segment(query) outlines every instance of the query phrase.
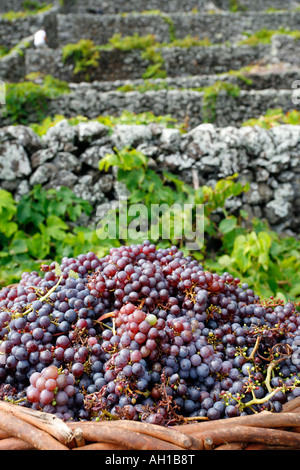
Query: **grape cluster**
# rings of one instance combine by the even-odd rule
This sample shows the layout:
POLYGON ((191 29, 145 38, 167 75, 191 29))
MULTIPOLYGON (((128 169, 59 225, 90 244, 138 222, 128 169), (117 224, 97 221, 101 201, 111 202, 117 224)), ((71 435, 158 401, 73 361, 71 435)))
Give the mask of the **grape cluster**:
POLYGON ((280 411, 283 403, 300 395, 300 317, 295 302, 284 303, 276 299, 262 300, 243 282, 226 271, 221 275, 207 271, 197 260, 185 255, 175 246, 163 250, 146 241, 142 244, 112 248, 107 256, 99 258, 92 252, 73 258, 63 258, 60 264, 42 265, 41 272, 23 273, 20 283, 0 290, 0 384, 11 387, 23 398, 26 390, 26 406, 56 414, 65 420, 90 420, 111 417, 139 420, 162 425, 194 418, 217 419, 251 413, 265 409, 280 411))
POLYGON ((38 404, 38 409, 42 407, 45 412, 54 413, 59 417, 67 421, 68 420, 73 418, 73 414, 68 411, 72 409, 73 401, 73 397, 76 391, 74 386, 75 384, 75 377, 67 370, 62 371, 52 364, 42 370, 41 372, 34 372, 30 377, 30 384, 27 388, 26 392, 28 401, 33 404, 38 404))

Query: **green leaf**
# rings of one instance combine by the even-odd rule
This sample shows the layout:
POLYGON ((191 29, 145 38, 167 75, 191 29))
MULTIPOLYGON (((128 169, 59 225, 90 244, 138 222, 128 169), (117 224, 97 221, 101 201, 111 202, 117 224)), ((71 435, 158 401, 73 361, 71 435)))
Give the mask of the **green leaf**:
POLYGON ((5 190, 1 189, 0 190, 0 215, 3 210, 4 210, 11 214, 15 214, 16 212, 16 204, 13 198, 12 194, 5 190))
POLYGON ((73 279, 77 279, 79 278, 79 274, 76 272, 72 270, 69 271, 69 276, 75 278, 73 279))
POLYGON ((63 220, 56 216, 52 215, 53 216, 48 217, 46 221, 46 226, 47 234, 52 238, 55 240, 63 240, 68 229, 68 226, 63 220))
POLYGON ((236 218, 232 216, 233 217, 228 217, 222 220, 220 224, 219 225, 219 230, 224 234, 226 234, 230 232, 236 228, 237 224, 237 220, 236 218))
POLYGON ((36 234, 28 239, 27 244, 30 255, 35 259, 42 260, 46 258, 49 255, 50 251, 49 241, 41 234, 40 233, 36 233, 36 234))
POLYGON ((300 295, 300 283, 296 283, 290 290, 290 295, 294 297, 299 297, 300 295))
POLYGON ((251 260, 249 254, 249 243, 247 243, 247 239, 245 235, 241 235, 236 238, 236 239, 233 250, 232 256, 234 257, 236 265, 238 266, 240 270, 244 273, 251 267, 251 260), (247 255, 248 252, 248 257, 247 255))
POLYGON ((14 256, 14 255, 28 252, 27 243, 25 239, 23 239, 17 238, 13 240, 9 246, 9 250, 11 255, 14 256))
POLYGON ((135 190, 135 188, 139 188, 142 183, 143 183, 145 176, 145 172, 144 168, 139 168, 133 169, 130 171, 124 170, 121 168, 119 168, 118 173, 118 180, 121 182, 125 183, 127 188, 131 191, 135 190))
POLYGON ((248 212, 242 209, 241 209, 239 213, 240 213, 240 215, 243 219, 248 220, 249 217, 248 212))
POLYGON ((260 249, 259 258, 258 256, 258 261, 263 267, 267 272, 269 265, 269 252, 272 242, 271 237, 265 232, 260 232, 258 235, 258 241, 260 249))
POLYGON ((9 238, 18 230, 18 226, 15 222, 11 222, 7 221, 3 218, 2 217, 1 223, 1 227, 0 231, 8 238, 9 238))
POLYGON ((55 266, 55 275, 58 277, 60 277, 62 273, 62 271, 58 263, 56 261, 55 266))

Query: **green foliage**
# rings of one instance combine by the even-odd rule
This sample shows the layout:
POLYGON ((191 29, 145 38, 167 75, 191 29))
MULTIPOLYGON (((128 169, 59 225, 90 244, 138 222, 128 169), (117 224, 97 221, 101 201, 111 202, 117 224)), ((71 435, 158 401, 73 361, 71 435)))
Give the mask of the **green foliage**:
POLYGON ((242 125, 245 126, 259 126, 264 128, 269 129, 275 126, 286 124, 293 125, 300 125, 300 111, 294 110, 284 113, 282 109, 278 108, 279 109, 271 109, 267 111, 265 115, 245 121, 242 125))
POLYGON ((200 38, 196 36, 196 37, 189 35, 186 36, 186 37, 178 39, 174 39, 172 42, 168 43, 161 43, 161 47, 179 47, 183 48, 196 47, 208 47, 212 45, 211 41, 207 38, 200 39, 200 38))
POLYGON ((150 34, 143 36, 141 36, 135 32, 132 36, 122 36, 117 32, 109 41, 108 45, 100 46, 100 49, 105 50, 111 50, 112 48, 124 51, 128 51, 136 49, 141 50, 141 58, 151 62, 151 63, 143 75, 144 79, 153 78, 165 78, 167 73, 163 69, 164 65, 164 61, 159 50, 160 45, 157 41, 155 35, 150 34))
POLYGON ((43 90, 39 85, 29 82, 22 82, 24 83, 11 84, 7 84, 6 107, 4 111, 4 116, 9 117, 12 122, 17 122, 21 124, 26 124, 28 121, 28 115, 34 113, 39 121, 41 119, 46 115, 48 100, 43 90))
POLYGON ((203 122, 214 122, 216 118, 216 105, 218 97, 220 92, 224 92, 233 97, 236 98, 240 95, 240 89, 238 86, 228 82, 218 81, 211 86, 205 87, 198 90, 204 92, 203 105, 203 122))
POLYGON ((299 271, 300 267, 300 241, 292 237, 281 237, 269 228, 265 222, 258 220, 246 221, 248 214, 241 210, 239 216, 228 215, 225 209, 226 201, 249 190, 249 186, 237 181, 237 175, 218 181, 214 187, 205 186, 195 189, 187 184, 171 173, 153 171, 148 165, 148 160, 143 153, 135 149, 123 148, 105 156, 99 163, 100 171, 110 171, 114 167, 117 171, 117 180, 125 185, 129 192, 126 219, 128 224, 140 223, 140 219, 132 210, 135 204, 140 204, 147 209, 148 225, 140 230, 140 238, 131 239, 121 220, 123 216, 119 208, 109 212, 109 218, 116 221, 118 229, 115 237, 108 238, 102 237, 105 227, 95 229, 77 226, 76 223, 83 212, 90 215, 92 208, 88 203, 75 196, 69 188, 45 191, 37 185, 28 196, 24 196, 17 204, 9 192, 0 189, 0 285, 6 285, 17 281, 24 270, 36 270, 42 262, 60 261, 63 256, 78 256, 81 252, 94 251, 100 256, 107 254, 110 248, 125 243, 137 243, 147 238, 162 248, 175 243, 186 255, 190 255, 201 261, 205 269, 214 270, 220 274, 227 271, 240 278, 264 298, 272 295, 285 300, 296 300, 300 295, 299 271), (204 244, 200 251, 187 251, 185 233, 193 233, 195 226, 196 208, 199 204, 203 207, 204 225, 204 244), (190 204, 192 211, 192 218, 184 228, 183 236, 178 239, 178 227, 182 222, 182 210, 185 204, 190 204), (154 204, 174 210, 170 215, 164 209, 153 221, 151 209, 154 204), (215 222, 212 216, 216 212, 223 215, 220 222, 215 222), (169 238, 165 237, 166 231, 166 220, 169 221, 169 238), (159 230, 153 232, 153 227, 159 230))
MULTIPOLYGON (((103 124, 113 130, 114 127, 119 124, 125 124, 129 125, 140 124, 147 125, 153 122, 163 125, 165 127, 169 127, 173 128, 176 127, 183 131, 183 126, 176 123, 178 121, 170 115, 160 116, 156 116, 150 112, 146 112, 138 114, 126 110, 119 116, 112 116, 106 115, 93 119, 103 124)), ((45 135, 50 128, 60 121, 67 118, 62 115, 55 115, 53 118, 49 116, 43 120, 40 124, 36 123, 31 124, 30 127, 40 136, 45 135)), ((78 116, 67 119, 70 125, 76 125, 80 122, 89 122, 88 118, 84 116, 78 116)))
MULTIPOLYGON (((277 9, 273 7, 271 7, 269 8, 265 10, 264 9, 264 13, 268 13, 273 14, 271 13, 285 12, 288 10, 284 9, 277 9)), ((293 11, 295 11, 294 9, 293 11)))
POLYGON ((227 72, 227 75, 236 77, 240 80, 245 84, 249 86, 253 85, 253 80, 248 77, 247 73, 250 72, 252 67, 250 66, 247 67, 243 67, 242 69, 238 70, 231 70, 227 72))
POLYGON ((229 8, 231 12, 240 12, 247 11, 248 9, 246 6, 242 5, 240 1, 238 0, 230 0, 229 4, 229 8))
POLYGON ((31 41, 29 41, 26 39, 22 39, 21 41, 9 50, 9 49, 3 46, 0 46, 0 59, 11 54, 15 53, 15 52, 21 56, 24 56, 24 51, 31 46, 31 41))
POLYGON ((125 85, 118 87, 117 90, 124 93, 133 91, 137 91, 140 93, 144 93, 148 91, 155 91, 172 89, 173 88, 169 86, 167 81, 162 80, 153 82, 153 81, 148 80, 144 80, 143 84, 136 85, 129 83, 125 85))
POLYGON ((260 44, 270 44, 273 36, 282 34, 292 36, 296 40, 300 40, 300 31, 296 30, 292 31, 283 27, 277 30, 269 30, 265 28, 259 30, 254 33, 249 33, 245 32, 243 33, 247 38, 238 43, 238 45, 249 45, 254 47, 260 44))
POLYGON ((92 245, 97 249, 97 236, 92 230, 78 227, 71 229, 82 213, 90 214, 92 210, 91 206, 85 201, 75 196, 69 188, 63 187, 59 190, 45 190, 37 185, 31 192, 16 203, 10 193, 4 190, 0 190, 0 216, 1 220, 0 233, 0 285, 16 281, 25 269, 35 269, 46 260, 59 260, 64 256, 73 256, 74 252, 78 253, 92 245))
POLYGON ((153 63, 152 64, 148 66, 146 70, 143 74, 142 76, 144 79, 159 78, 166 78, 167 74, 167 73, 164 69, 164 60, 162 56, 160 51, 155 47, 150 47, 142 53, 142 58, 146 60, 148 60, 153 63))
MULTIPOLYGON (((126 186, 129 192, 128 201, 129 205, 136 204, 142 204, 146 206, 149 217, 150 226, 154 225, 151 219, 151 208, 153 204, 161 205, 166 204, 169 208, 176 205, 180 209, 170 218, 171 226, 171 230, 168 240, 159 238, 153 239, 151 226, 147 234, 143 233, 143 237, 150 238, 156 242, 178 244, 176 237, 179 220, 183 212, 184 204, 190 204, 194 219, 190 219, 189 234, 195 227, 196 206, 203 205, 204 211, 204 221, 205 233, 212 236, 217 234, 217 229, 214 225, 210 216, 216 210, 224 207, 225 203, 228 198, 237 196, 243 192, 249 189, 248 185, 243 185, 239 182, 235 181, 237 175, 217 182, 214 188, 208 186, 204 186, 196 190, 190 186, 182 182, 177 176, 167 172, 160 173, 148 167, 148 161, 144 155, 135 149, 125 148, 119 151, 115 148, 115 153, 106 155, 99 163, 99 169, 102 171, 107 171, 112 167, 117 167, 117 179, 126 186)), ((182 232, 180 242, 181 248, 184 248, 184 235, 182 232)), ((201 259, 205 252, 205 247, 201 253, 193 253, 201 259)), ((160 219, 159 224, 163 227, 163 219, 160 219)))
POLYGON ((146 206, 149 219, 145 227, 141 227, 140 239, 131 240, 121 223, 121 209, 111 210, 110 218, 118 222, 119 230, 114 242, 124 243, 137 242, 147 238, 162 247, 166 247, 175 244, 181 248, 183 252, 201 260, 206 269, 212 269, 221 274, 225 271, 230 272, 241 279, 263 297, 275 296, 287 300, 295 300, 300 294, 300 284, 298 278, 300 266, 300 241, 290 237, 283 238, 269 228, 267 223, 255 219, 245 222, 248 217, 246 212, 241 210, 239 216, 228 216, 224 208, 227 200, 249 190, 249 184, 244 185, 237 180, 237 175, 218 181, 214 187, 206 186, 195 189, 181 181, 178 177, 166 172, 159 173, 149 168, 146 157, 135 149, 126 148, 105 156, 100 162, 99 167, 101 171, 108 171, 112 167, 117 168, 117 176, 119 181, 126 185, 129 193, 126 219, 129 225, 141 220, 130 212, 134 204, 142 204, 146 206), (195 218, 195 209, 197 205, 204 205, 204 247, 199 251, 187 253, 184 236, 178 240, 178 226, 181 222, 183 204, 191 204, 193 211, 193 220, 190 229, 194 230, 195 218), (153 204, 166 205, 170 208, 179 205, 179 210, 175 210, 170 219, 170 239, 163 238, 165 226, 165 213, 161 214, 158 222, 151 219, 151 208, 153 204), (224 216, 219 223, 214 222, 211 216, 216 212, 223 211, 224 216), (159 236, 153 237, 153 224, 159 225, 159 236))
POLYGON ((90 79, 90 75, 91 69, 99 67, 99 63, 100 55, 99 48, 95 45, 93 41, 89 39, 81 39, 78 43, 74 44, 68 44, 64 46, 62 50, 62 54, 63 62, 65 63, 70 60, 74 63, 74 74, 84 73, 86 81, 90 79))
MULTIPOLYGON (((216 81, 213 85, 206 87, 194 88, 190 89, 196 91, 203 93, 203 122, 214 122, 216 118, 216 105, 218 96, 220 92, 224 92, 233 97, 238 97, 240 93, 240 88, 236 85, 229 82, 221 81, 216 81)), ((162 80, 157 82, 154 82, 149 80, 145 80, 144 83, 137 85, 131 84, 127 84, 118 88, 118 91, 125 92, 136 91, 143 93, 150 91, 166 90, 175 89, 169 86, 167 81, 162 80)), ((182 91, 186 88, 181 88, 182 91)))
POLYGON ((298 275, 300 267, 300 241, 292 237, 281 237, 275 232, 270 230, 267 224, 255 219, 252 222, 252 226, 247 230, 242 228, 236 217, 233 216, 223 220, 219 228, 221 233, 222 243, 222 248, 214 260, 207 261, 207 267, 216 269, 218 272, 225 271, 229 271, 240 278, 263 297, 275 296, 282 298, 286 301, 289 299, 294 300, 300 296, 300 284, 298 275))
MULTIPOLYGON (((164 78, 168 75, 164 69, 164 61, 160 49, 164 47, 183 47, 204 46, 206 47, 211 45, 210 41, 206 38, 201 40, 197 37, 193 37, 189 35, 181 39, 176 39, 175 34, 172 27, 173 23, 170 18, 170 41, 168 42, 159 43, 154 35, 148 34, 150 35, 141 36, 136 33, 131 36, 122 37, 120 33, 115 34, 109 41, 108 45, 99 46, 99 49, 104 50, 110 50, 113 48, 125 51, 129 51, 134 49, 138 49, 142 51, 141 57, 151 63, 147 68, 143 75, 143 79, 158 78, 164 78)), ((155 14, 161 16, 169 24, 168 16, 162 13, 158 10, 150 10, 142 14, 155 14)))
POLYGON ((13 123, 26 124, 28 123, 28 116, 35 115, 37 120, 41 121, 47 116, 48 101, 61 95, 69 92, 69 87, 67 83, 54 78, 51 75, 45 76, 42 84, 38 84, 28 81, 17 83, 7 83, 6 104, 3 113, 3 117, 9 117, 13 123))
POLYGON ((172 42, 176 39, 176 33, 175 26, 174 22, 171 17, 164 12, 161 11, 157 9, 155 10, 146 10, 142 12, 142 14, 147 15, 156 15, 160 17, 168 26, 169 32, 169 41, 172 42))
POLYGON ((28 10, 37 11, 47 6, 47 3, 45 2, 40 3, 39 1, 31 0, 24 0, 22 4, 23 11, 24 10, 28 10))
POLYGON ((16 11, 12 10, 5 13, 1 15, 1 18, 6 20, 9 21, 13 21, 18 19, 25 18, 28 16, 44 13, 50 10, 53 6, 52 4, 48 4, 45 2, 40 3, 40 2, 28 0, 24 0, 23 5, 23 10, 21 11, 16 11))
POLYGON ((136 49, 144 50, 157 44, 157 41, 155 35, 151 34, 146 35, 141 37, 138 33, 135 33, 131 36, 123 36, 119 33, 116 33, 113 37, 109 39, 109 43, 113 48, 118 49, 124 51, 128 51, 136 49))
POLYGON ((2 46, 0 46, 0 59, 6 55, 9 51, 7 48, 8 47, 2 46))

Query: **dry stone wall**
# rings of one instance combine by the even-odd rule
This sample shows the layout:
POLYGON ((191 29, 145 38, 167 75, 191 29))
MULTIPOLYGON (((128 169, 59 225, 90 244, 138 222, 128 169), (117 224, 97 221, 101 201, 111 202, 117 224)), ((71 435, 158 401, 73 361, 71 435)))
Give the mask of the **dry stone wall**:
POLYGON ((114 171, 107 173, 99 171, 99 161, 108 153, 113 153, 115 148, 132 147, 142 151, 149 159, 149 164, 159 172, 166 170, 175 174, 188 184, 193 185, 192 173, 195 169, 201 185, 214 185, 218 179, 238 173, 240 182, 250 182, 251 190, 240 197, 228 201, 227 208, 230 213, 236 213, 241 209, 247 210, 249 215, 267 219, 273 229, 291 234, 299 232, 300 222, 299 209, 300 199, 300 126, 279 126, 267 131, 261 128, 244 127, 239 129, 235 127, 219 128, 211 124, 200 125, 183 135, 176 129, 166 128, 157 124, 127 126, 118 124, 111 133, 109 128, 98 122, 87 122, 72 126, 65 119, 50 129, 41 139, 30 128, 22 126, 8 126, 0 129, 0 188, 11 191, 16 199, 27 193, 36 184, 41 184, 45 188, 57 188, 68 185, 78 196, 90 201, 94 208, 93 219, 84 222, 89 223, 96 222, 97 210, 104 204, 112 205, 117 203, 122 189, 116 180, 114 171))
MULTIPOLYGON (((263 29, 277 30, 282 27, 288 27, 292 30, 299 29, 300 23, 300 12, 278 12, 274 14, 259 14, 255 12, 246 12, 242 14, 224 12, 215 14, 173 13, 169 15, 173 22, 177 38, 185 38, 187 34, 201 38, 207 37, 212 43, 219 43, 227 41, 234 42, 244 38, 243 32, 253 32, 263 29)), ((57 14, 57 40, 60 45, 77 42, 82 38, 92 38, 96 44, 106 44, 115 33, 120 33, 124 36, 131 35, 135 32, 141 35, 154 34, 159 42, 169 41, 170 36, 169 27, 162 17, 151 14, 143 15, 129 14, 125 16, 117 15, 73 14, 57 14)))

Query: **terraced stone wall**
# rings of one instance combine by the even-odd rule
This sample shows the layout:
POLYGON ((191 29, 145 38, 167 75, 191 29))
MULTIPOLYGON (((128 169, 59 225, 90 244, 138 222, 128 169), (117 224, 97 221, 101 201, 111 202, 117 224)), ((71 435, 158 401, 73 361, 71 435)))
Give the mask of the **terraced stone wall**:
MULTIPOLYGON (((174 24, 176 38, 184 38, 187 34, 201 38, 207 38, 213 43, 220 43, 224 41, 234 42, 243 38, 242 33, 246 31, 254 32, 264 28, 273 30, 288 26, 292 30, 300 29, 300 12, 287 12, 272 14, 263 14, 257 15, 257 12, 247 12, 240 14, 227 12, 220 14, 213 14, 175 13, 169 15, 174 24)), ((69 43, 76 43, 82 38, 91 38, 97 44, 106 44, 114 34, 120 33, 124 36, 131 35, 135 32, 141 35, 154 34, 159 42, 170 41, 169 25, 159 15, 139 15, 129 14, 125 16, 119 15, 70 14, 57 14, 57 41, 62 46, 69 43)))
MULTIPOLYGON (((66 117, 81 115, 91 118, 95 118, 100 115, 110 115, 119 116, 124 109, 137 114, 145 112, 153 112, 156 116, 170 114, 180 122, 188 122, 190 129, 204 122, 203 99, 203 93, 189 90, 168 90, 150 91, 143 93, 135 91, 128 93, 113 91, 105 93, 98 92, 96 88, 88 86, 75 89, 72 93, 60 97, 49 104, 50 115, 61 114, 62 109, 66 117)), ((271 108, 281 108, 285 113, 293 107, 291 90, 275 90, 269 89, 257 92, 251 91, 241 91, 239 97, 233 97, 221 91, 214 106, 215 117, 213 122, 218 126, 239 126, 246 120, 263 115, 271 108)))
MULTIPOLYGON (((229 70, 238 70, 245 66, 259 61, 270 56, 270 47, 265 45, 254 48, 249 46, 233 47, 222 46, 179 48, 160 48, 161 55, 164 61, 164 69, 169 77, 178 77, 203 74, 223 73, 229 70)), ((105 81, 110 80, 138 79, 143 76, 151 62, 142 58, 139 49, 126 52, 115 49, 111 51, 101 51, 99 66, 88 71, 91 80, 105 81)), ((74 75, 73 70, 75 65, 70 62, 64 64, 62 60, 62 53, 61 49, 38 50, 28 49, 25 53, 25 74, 33 72, 40 72, 44 74, 50 74, 62 80, 77 82, 84 81, 85 73, 74 75)))
MULTIPOLYGON (((0 13, 4 13, 9 11, 13 11, 17 12, 18 11, 22 11, 24 8, 24 0, 0 0, 0 13)), ((48 4, 53 4, 57 3, 56 0, 40 0, 39 3, 48 4)))
MULTIPOLYGON (((153 34, 159 42, 168 42, 170 38, 169 24, 158 14, 132 14, 122 15, 106 14, 102 15, 92 14, 62 14, 59 7, 55 6, 51 11, 36 15, 29 16, 12 21, 0 17, 0 44, 10 49, 41 27, 46 29, 49 40, 49 45, 53 48, 71 43, 75 43, 84 38, 92 39, 96 44, 106 44, 114 34, 131 35, 135 32, 141 35, 153 34)), ((258 15, 257 12, 232 13, 227 12, 212 14, 193 13, 189 12, 172 13, 168 15, 173 23, 176 38, 184 38, 187 34, 201 38, 207 38, 213 43, 220 43, 228 41, 232 43, 244 38, 243 32, 254 32, 264 28, 269 29, 289 28, 293 30, 300 29, 300 12, 285 11, 270 14, 264 13, 258 15)))
POLYGON ((0 45, 10 49, 17 45, 19 43, 25 38, 33 34, 41 28, 46 28, 49 43, 49 47, 53 48, 57 47, 57 35, 56 18, 57 18, 55 9, 52 10, 44 13, 35 15, 31 15, 11 21, 0 17, 0 45))
POLYGON ((158 9, 165 12, 191 11, 194 9, 200 11, 211 10, 214 6, 220 9, 228 11, 238 9, 236 10, 264 11, 270 8, 279 10, 286 9, 295 9, 300 3, 295 0, 215 0, 212 2, 208 0, 155 0, 129 0, 125 2, 122 0, 115 0, 112 2, 108 0, 77 0, 75 3, 74 0, 65 0, 65 7, 68 12, 86 12, 90 9, 96 11, 102 11, 106 13, 116 13, 136 11, 154 10, 158 9))
POLYGON ((299 5, 299 2, 294 0, 214 0, 214 4, 218 7, 224 10, 228 10, 236 8, 238 12, 239 11, 245 11, 249 10, 256 11, 265 11, 269 9, 274 10, 296 9, 299 5))
POLYGON ((236 198, 229 200, 226 207, 229 213, 235 213, 241 209, 247 210, 249 215, 267 219, 273 228, 286 233, 299 232, 300 220, 298 208, 300 203, 300 126, 279 126, 267 131, 261 128, 246 127, 239 129, 233 127, 219 128, 210 124, 200 125, 184 135, 176 129, 166 128, 158 124, 140 125, 117 125, 111 134, 108 127, 96 122, 81 123, 72 127, 64 119, 50 129, 41 140, 31 129, 23 126, 10 126, 0 129, 0 188, 11 191, 16 199, 27 193, 37 183, 46 188, 58 188, 62 185, 70 187, 77 195, 90 201, 95 210, 93 222, 97 221, 96 211, 103 204, 113 205, 124 192, 113 171, 107 173, 99 171, 99 161, 108 153, 113 153, 115 147, 120 149, 126 146, 136 148, 148 156, 151 166, 159 172, 165 170, 175 174, 188 184, 193 185, 193 170, 196 172, 200 185, 214 185, 218 179, 238 173, 240 182, 250 182, 250 191, 236 198))

